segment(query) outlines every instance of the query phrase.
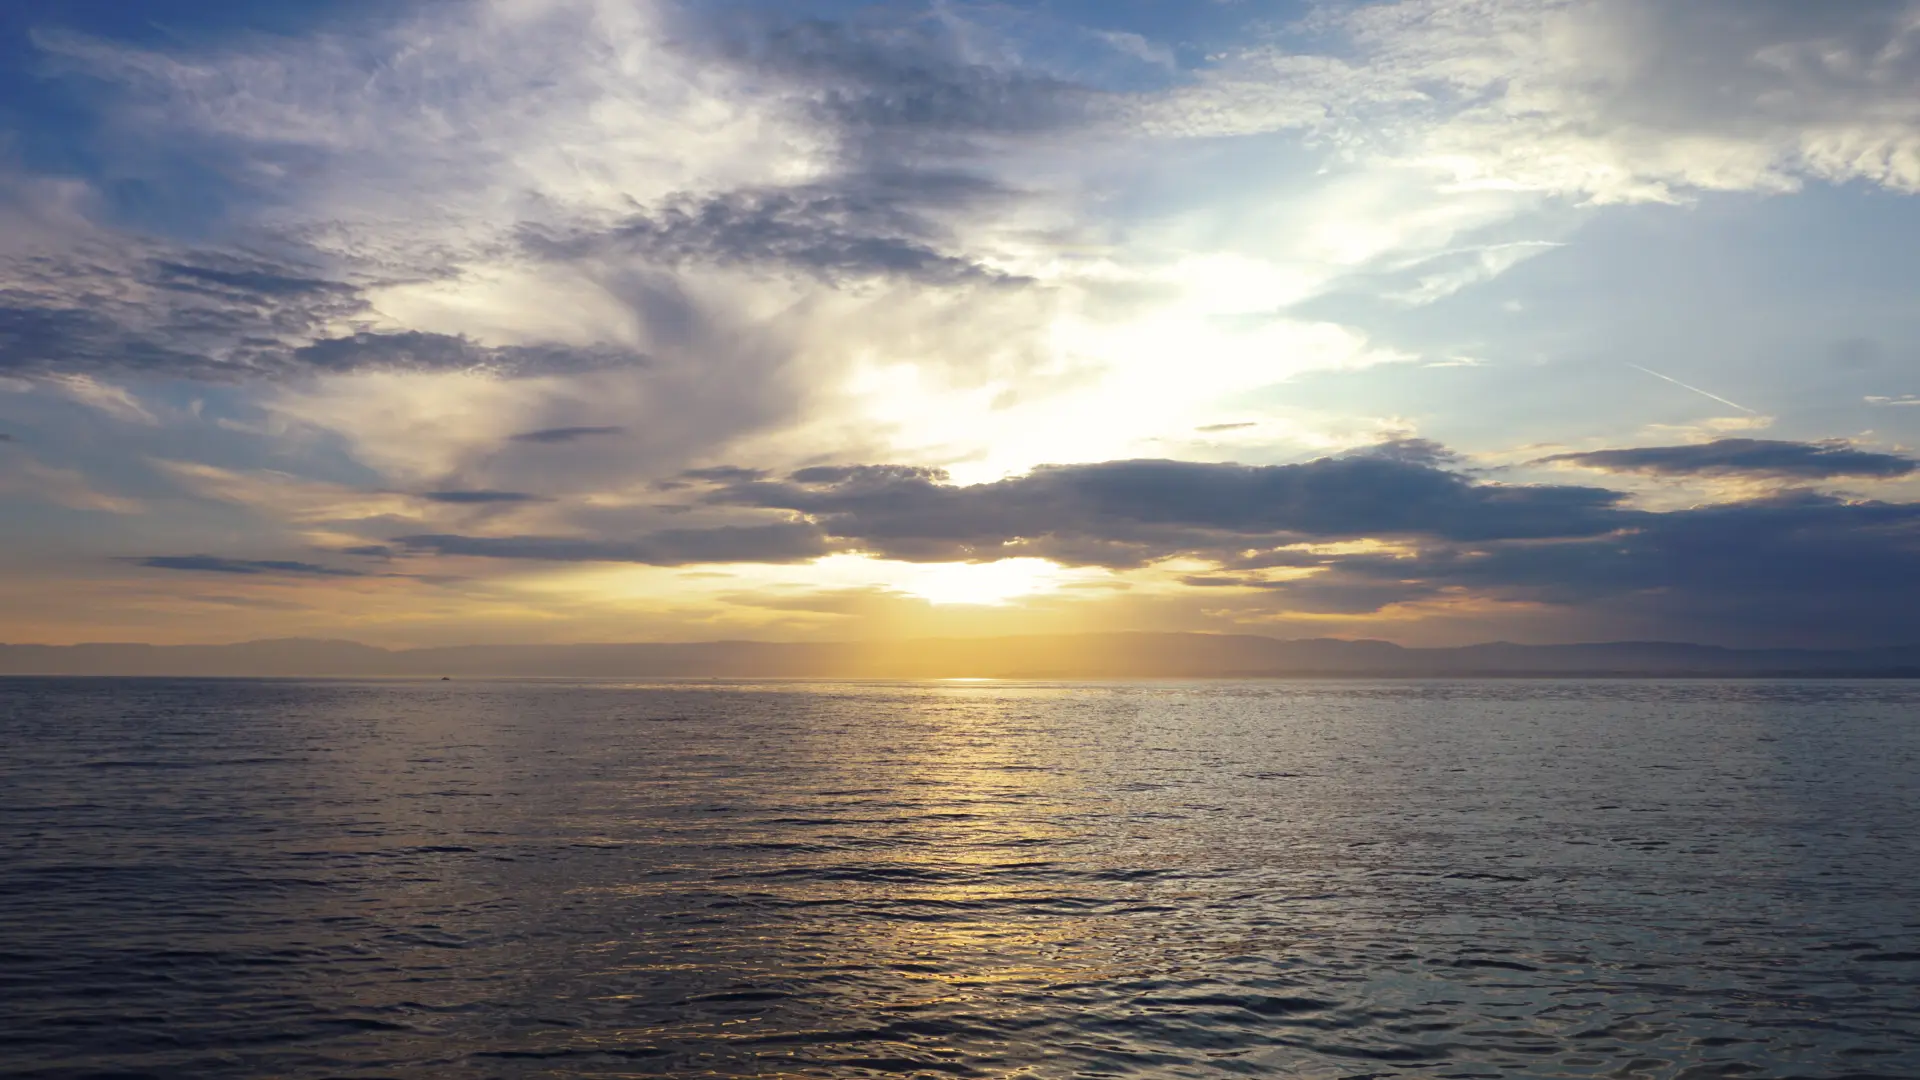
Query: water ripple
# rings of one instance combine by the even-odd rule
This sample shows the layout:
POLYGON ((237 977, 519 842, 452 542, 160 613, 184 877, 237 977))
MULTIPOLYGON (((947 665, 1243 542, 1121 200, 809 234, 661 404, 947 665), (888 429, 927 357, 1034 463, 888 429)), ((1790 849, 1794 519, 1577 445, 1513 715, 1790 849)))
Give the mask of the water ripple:
POLYGON ((539 1076, 1342 1077, 1895 1078, 1920 1076, 1920 687, 1902 683, 1430 682, 1059 685, 333 683, 0 679, 0 1074, 25 1077, 500 1077, 539 1076))

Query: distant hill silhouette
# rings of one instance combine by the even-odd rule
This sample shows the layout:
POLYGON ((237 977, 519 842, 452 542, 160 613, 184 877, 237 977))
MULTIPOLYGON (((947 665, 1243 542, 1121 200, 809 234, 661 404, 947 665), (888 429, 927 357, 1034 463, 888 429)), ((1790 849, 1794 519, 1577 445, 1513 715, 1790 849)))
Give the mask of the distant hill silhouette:
POLYGON ((1385 641, 1324 639, 1285 640, 1258 636, 1179 633, 1112 633, 854 643, 719 642, 469 646, 390 650, 337 640, 280 639, 214 646, 162 646, 108 643, 67 646, 0 645, 0 675, 551 677, 574 678, 738 677, 745 678, 1160 678, 1356 676, 1920 676, 1920 646, 1848 650, 1742 650, 1684 643, 1630 642, 1542 646, 1494 643, 1454 648, 1406 648, 1385 641))

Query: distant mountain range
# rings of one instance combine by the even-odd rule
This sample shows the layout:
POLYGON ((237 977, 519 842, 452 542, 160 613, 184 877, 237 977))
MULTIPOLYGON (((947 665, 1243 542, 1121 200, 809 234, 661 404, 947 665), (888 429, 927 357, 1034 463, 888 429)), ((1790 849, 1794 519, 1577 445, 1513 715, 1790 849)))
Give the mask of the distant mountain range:
POLYGON ((700 677, 862 679, 982 677, 1007 678, 1175 678, 1345 676, 1410 677, 1485 676, 1795 676, 1920 677, 1920 646, 1848 650, 1743 650, 1682 643, 1628 642, 1544 646, 1494 643, 1452 648, 1406 648, 1385 641, 1322 639, 1284 640, 1257 636, 1177 633, 1114 633, 1108 634, 912 640, 864 643, 739 642, 464 646, 390 650, 347 641, 282 639, 213 646, 162 646, 108 643, 61 646, 0 644, 0 675, 49 675, 357 677, 361 676, 623 678, 700 677))

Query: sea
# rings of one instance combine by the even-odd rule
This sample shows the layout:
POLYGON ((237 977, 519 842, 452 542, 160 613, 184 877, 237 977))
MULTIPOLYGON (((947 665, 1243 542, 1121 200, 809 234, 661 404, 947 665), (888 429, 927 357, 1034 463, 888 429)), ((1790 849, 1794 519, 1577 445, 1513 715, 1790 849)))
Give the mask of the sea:
POLYGON ((1903 1078, 1920 1075, 1920 682, 1598 680, 929 683, 152 680, 0 679, 0 1075, 17 1078, 736 1077, 1903 1078))

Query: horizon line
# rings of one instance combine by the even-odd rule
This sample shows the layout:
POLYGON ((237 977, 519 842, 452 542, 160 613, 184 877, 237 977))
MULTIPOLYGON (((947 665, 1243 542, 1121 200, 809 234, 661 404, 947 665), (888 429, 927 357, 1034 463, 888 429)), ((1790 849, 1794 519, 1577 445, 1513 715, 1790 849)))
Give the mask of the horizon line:
POLYGON ((1273 642, 1277 644, 1330 643, 1349 645, 1382 645, 1406 651, 1447 651, 1501 646, 1532 649, 1650 646, 1710 649, 1732 652, 1814 652, 1839 653, 1920 648, 1920 642, 1907 641, 1866 645, 1834 646, 1776 645, 1733 645, 1677 639, 1628 638, 1558 642, 1522 642, 1505 639, 1484 640, 1454 645, 1409 645, 1383 638, 1322 636, 1285 638, 1262 634, 1183 630, 1120 630, 1054 633, 935 636, 865 639, 784 640, 744 638, 618 641, 609 640, 476 642, 435 645, 378 645, 350 638, 320 637, 272 637, 223 642, 160 643, 129 640, 58 643, 0 641, 0 648, 70 649, 96 647, 131 647, 161 649, 192 648, 213 649, 275 644, 314 644, 347 645, 391 654, 449 649, 663 647, 743 645, 794 647, 891 647, 919 643, 965 643, 1041 639, 1079 639, 1141 637, 1218 638, 1273 642))

